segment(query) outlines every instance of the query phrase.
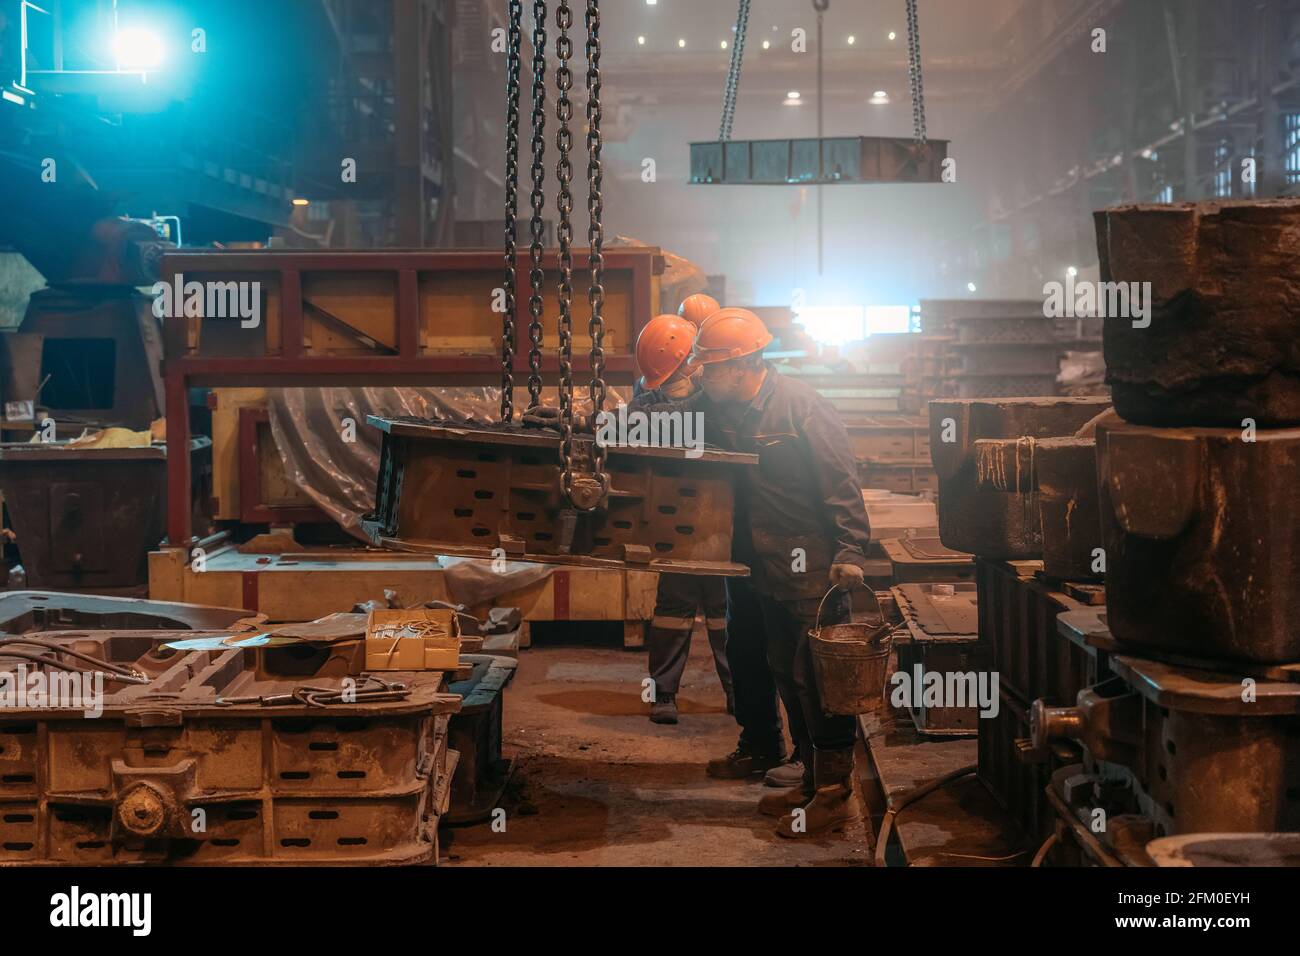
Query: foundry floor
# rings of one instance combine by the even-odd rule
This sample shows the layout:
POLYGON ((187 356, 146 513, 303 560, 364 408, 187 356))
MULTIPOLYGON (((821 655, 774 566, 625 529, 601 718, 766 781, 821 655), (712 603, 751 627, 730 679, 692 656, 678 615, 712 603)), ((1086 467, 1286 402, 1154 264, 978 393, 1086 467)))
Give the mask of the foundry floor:
POLYGON ((675 727, 652 724, 640 695, 647 668, 645 653, 615 646, 618 636, 582 641, 581 636, 534 633, 534 646, 520 652, 518 673, 505 696, 504 750, 517 761, 515 792, 506 801, 505 832, 495 832, 488 823, 453 829, 444 842, 445 863, 462 866, 871 865, 870 841, 862 824, 819 840, 792 841, 775 836, 772 820, 756 813, 755 803, 767 790, 760 782, 717 781, 704 775, 705 761, 734 749, 738 727, 724 709, 724 699, 702 632, 696 634, 679 699, 682 720, 675 727))

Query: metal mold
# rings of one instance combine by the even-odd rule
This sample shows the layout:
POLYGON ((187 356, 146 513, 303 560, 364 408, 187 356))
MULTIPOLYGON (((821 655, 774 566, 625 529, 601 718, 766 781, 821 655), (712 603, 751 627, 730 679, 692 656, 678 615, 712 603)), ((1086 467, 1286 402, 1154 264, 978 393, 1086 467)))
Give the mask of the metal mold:
POLYGON ((1118 655, 1110 660, 1116 676, 1082 692, 1074 708, 1049 708, 1037 703, 1032 721, 1034 743, 1041 746, 1062 737, 1079 741, 1086 747, 1088 768, 1107 784, 1112 811, 1136 812, 1154 823, 1154 836, 1203 832, 1296 831, 1300 826, 1300 763, 1296 759, 1300 734, 1300 684, 1262 681, 1254 683, 1248 696, 1242 677, 1118 655))
MULTIPOLYGON (((461 699, 444 691, 443 672, 385 673, 400 687, 359 676, 354 703, 335 693, 354 669, 356 648, 297 646, 186 652, 161 648, 162 642, 196 632, 110 632, 44 635, 64 650, 92 655, 110 669, 137 674, 130 683, 105 678, 101 715, 94 720, 67 700, 7 707, 0 714, 0 865, 95 865, 133 862, 184 865, 411 864, 437 861, 437 825, 447 806, 457 755, 448 746, 448 721, 461 699)), ((14 644, 0 648, 0 668, 17 674, 14 644)), ((48 663, 33 665, 48 674, 54 667, 48 663)))
POLYGON ((515 675, 517 661, 510 657, 462 654, 462 662, 471 664, 473 669, 469 677, 451 684, 450 691, 463 697, 460 709, 450 720, 450 746, 460 754, 460 763, 452 785, 449 810, 444 821, 452 825, 476 822, 487 818, 500 801, 513 769, 513 761, 502 758, 504 691, 515 675))
MULTIPOLYGON (((747 568, 731 561, 733 478, 738 468, 754 466, 758 456, 709 450, 693 461, 677 448, 608 448, 611 487, 606 507, 596 512, 567 514, 559 490, 560 436, 548 431, 370 417, 368 422, 384 430, 375 512, 362 524, 378 545, 404 550, 520 560, 733 576, 749 574, 747 568)), ((590 448, 593 438, 575 438, 575 446, 590 448)))
POLYGON ((1300 615, 1300 580, 1293 571, 1300 563, 1300 429, 1261 430, 1248 442, 1240 429, 1162 429, 1123 424, 1105 424, 1098 429, 1099 488, 1101 525, 1107 563, 1106 587, 1108 626, 1123 647, 1154 650, 1213 660, 1274 663, 1300 661, 1300 633, 1293 624, 1300 615))
MULTIPOLYGON (((29 582, 36 587, 141 593, 148 582, 148 555, 164 537, 168 498, 166 474, 169 445, 134 448, 79 448, 61 443, 0 443, 0 491, 6 499, 29 582)), ((191 514, 196 502, 205 504, 210 494, 211 440, 200 436, 188 442, 191 482, 181 504, 191 514)))
POLYGON ((1046 438, 1070 436, 1110 405, 1105 398, 1018 398, 937 400, 930 403, 931 455, 939 480, 939 533, 944 545, 955 550, 993 558, 1010 559, 1037 558, 1042 552, 1042 537, 1034 475, 1036 441, 1046 438))
MULTIPOLYGON (((905 628, 895 631, 894 644, 897 650, 897 670, 910 675, 919 667, 923 671, 943 674, 988 672, 990 653, 978 640, 975 585, 971 583, 948 584, 916 583, 895 586, 892 591, 905 628), (949 587, 953 593, 940 593, 949 587)), ((926 707, 922 702, 909 707, 909 713, 919 733, 938 736, 975 736, 980 718, 979 702, 975 699, 964 706, 926 707)))
POLYGON ((50 591, 24 590, 0 592, 0 635, 70 629, 98 630, 149 629, 170 631, 193 630, 215 631, 251 628, 266 617, 241 609, 173 602, 149 601, 144 599, 86 595, 50 591))
POLYGON ((1096 562, 1094 552, 1101 547, 1101 526, 1097 485, 1096 443, 1094 438, 1055 438, 1037 442, 1035 468, 1043 549, 1043 571, 1046 576, 1061 580, 1084 581, 1102 577, 1093 569, 1096 562))
POLYGON ((1300 425, 1300 364, 1293 344, 1300 335, 1300 312, 1296 307, 1296 291, 1300 286, 1300 263, 1295 254, 1295 236, 1300 227, 1300 201, 1292 199, 1120 206, 1094 213, 1102 281, 1125 284, 1151 283, 1149 325, 1123 316, 1104 319, 1104 355, 1116 410, 1126 421, 1157 426, 1240 426, 1244 418, 1253 418, 1260 428, 1300 425))

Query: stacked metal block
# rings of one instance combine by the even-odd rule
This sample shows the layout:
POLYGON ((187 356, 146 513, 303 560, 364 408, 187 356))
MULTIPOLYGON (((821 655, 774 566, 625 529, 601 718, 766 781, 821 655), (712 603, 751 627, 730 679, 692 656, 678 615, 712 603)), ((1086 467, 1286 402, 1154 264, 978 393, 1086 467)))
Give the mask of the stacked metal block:
POLYGON ((1054 395, 1061 348, 1055 323, 1045 316, 1043 302, 1036 300, 926 300, 921 303, 922 336, 933 336, 940 354, 931 357, 929 373, 939 376, 939 382, 925 389, 931 398, 952 396, 965 398, 1043 396, 1054 395))
POLYGON ((1105 615, 1060 620, 1061 630, 1079 644, 1108 655, 1113 676, 1082 690, 1070 707, 1037 700, 1031 715, 1033 745, 1043 749, 1067 740, 1083 745, 1082 761, 1055 771, 1048 793, 1058 816, 1065 863, 1152 865, 1146 846, 1154 839, 1211 832, 1300 832, 1300 635, 1294 627, 1300 596, 1300 374, 1293 345, 1300 333, 1300 266, 1294 254, 1294 237, 1300 229, 1300 201, 1117 208, 1097 214, 1103 281, 1151 284, 1150 318, 1107 317, 1103 341, 1118 419, 1097 426, 1098 519, 1105 564, 1105 615))
POLYGON ((1076 745, 1035 749, 1030 742, 1030 709, 1035 698, 1069 702, 1107 666, 1094 651, 1073 647, 1056 634, 1056 615, 1082 608, 1097 586, 1068 562, 1045 563, 1044 556, 1088 551, 1100 535, 1096 528, 1072 519, 1088 510, 1084 499, 1095 498, 1095 468, 1091 466, 1091 423, 1109 409, 1103 398, 1039 398, 959 399, 931 402, 931 449, 940 481, 938 508, 940 537, 945 546, 975 554, 978 642, 984 664, 997 677, 998 710, 976 721, 979 744, 979 778, 1031 841, 1051 830, 1051 810, 1044 791, 1054 769, 1079 759, 1076 745), (1070 481, 1061 473, 1082 472, 1083 480, 1070 481))

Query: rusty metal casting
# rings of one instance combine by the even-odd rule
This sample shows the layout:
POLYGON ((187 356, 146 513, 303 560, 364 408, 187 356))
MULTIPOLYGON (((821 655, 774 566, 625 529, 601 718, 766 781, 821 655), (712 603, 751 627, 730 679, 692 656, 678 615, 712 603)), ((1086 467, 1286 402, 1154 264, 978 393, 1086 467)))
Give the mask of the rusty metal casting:
MULTIPOLYGON (((359 673, 360 643, 186 651, 164 648, 166 641, 194 636, 195 631, 139 630, 27 634, 65 650, 148 676, 147 684, 104 682, 100 716, 89 720, 85 701, 20 699, 0 712, 0 865, 94 865, 136 862, 188 865, 407 864, 437 861, 437 825, 447 809, 458 754, 449 748, 449 719, 460 707, 460 697, 446 692, 444 672, 392 672, 382 679, 359 673)), ((1 686, 12 688, 20 666, 46 673, 44 664, 14 661, 9 644, 0 648, 1 686)))
POLYGON ((998 559, 1031 559, 1042 555, 1042 538, 1035 475, 1037 441, 1045 438, 1070 436, 1109 405, 1108 399, 1091 397, 1051 397, 1043 398, 935 400, 930 403, 931 455, 939 480, 938 519, 942 544, 955 550, 998 559))
POLYGON ((1103 538, 1107 563, 1106 588, 1108 623, 1117 641, 1125 647, 1159 650, 1207 660, 1273 663, 1300 661, 1300 633, 1293 624, 1300 616, 1300 580, 1293 570, 1300 562, 1300 429, 1261 430, 1249 437, 1240 429, 1165 429, 1115 423, 1098 429, 1099 491, 1103 538))
MULTIPOLYGON (((574 513, 559 491, 561 438, 551 431, 371 417, 368 422, 384 430, 375 512, 362 523, 377 544, 398 549, 454 555, 722 575, 745 575, 748 569, 731 561, 733 478, 738 468, 755 466, 757 456, 706 449, 692 461, 683 449, 662 447, 611 447, 607 450, 612 487, 605 507, 594 512, 574 513)), ((573 439, 578 449, 595 444, 589 435, 573 439)))
MULTIPOLYGON (((1151 283, 1146 316, 1111 315, 1103 319, 1104 357, 1116 409, 1125 420, 1148 425, 1241 427, 1243 418, 1253 418, 1259 428, 1300 425, 1300 358, 1293 344, 1300 336, 1300 316, 1296 291, 1300 286, 1300 261, 1295 254, 1296 235, 1300 230, 1300 199, 1119 206, 1094 213, 1102 281, 1122 284, 1132 313, 1132 293, 1151 283)), ((1119 285, 1105 289, 1106 309, 1123 304, 1119 285)))

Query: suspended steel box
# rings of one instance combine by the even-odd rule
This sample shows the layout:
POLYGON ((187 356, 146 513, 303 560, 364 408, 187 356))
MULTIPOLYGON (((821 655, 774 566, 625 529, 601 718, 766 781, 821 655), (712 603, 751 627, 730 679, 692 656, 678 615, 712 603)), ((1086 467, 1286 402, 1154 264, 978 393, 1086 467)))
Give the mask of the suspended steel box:
MULTIPOLYGON (((567 513, 560 491, 560 436, 552 430, 369 416, 368 422, 384 431, 374 513, 363 520, 363 527, 377 545, 394 549, 450 555, 610 567, 639 566, 647 570, 732 576, 748 575, 748 568, 731 561, 734 493, 732 484, 741 469, 756 466, 758 456, 702 448, 697 458, 687 458, 687 449, 670 447, 608 447, 611 489, 605 506, 591 513, 567 513)), ((594 438, 575 435, 575 459, 591 454, 594 438)))
POLYGON ((771 185, 857 183, 941 183, 948 140, 931 140, 919 145, 911 137, 879 137, 860 136, 817 138, 699 142, 690 144, 690 184, 771 185))

